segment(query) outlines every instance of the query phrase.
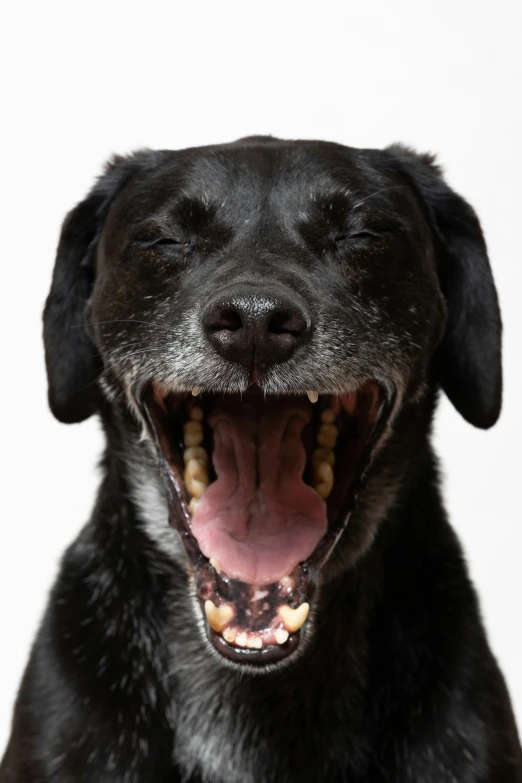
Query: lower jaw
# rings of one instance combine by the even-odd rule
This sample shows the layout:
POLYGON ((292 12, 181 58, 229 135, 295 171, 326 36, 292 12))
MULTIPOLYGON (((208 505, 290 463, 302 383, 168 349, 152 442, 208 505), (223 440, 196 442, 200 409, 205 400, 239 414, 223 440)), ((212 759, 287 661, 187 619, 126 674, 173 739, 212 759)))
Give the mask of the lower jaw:
POLYGON ((302 647, 307 628, 310 624, 309 613, 314 601, 324 568, 349 521, 364 482, 364 478, 382 434, 391 402, 373 382, 368 387, 376 405, 358 456, 357 467, 343 493, 336 493, 335 514, 328 513, 328 530, 310 556, 305 560, 296 564, 292 571, 277 581, 263 584, 252 584, 229 576, 219 569, 219 565, 203 554, 192 532, 188 493, 183 481, 179 463, 179 455, 173 454, 171 443, 165 442, 165 431, 158 422, 162 414, 150 399, 144 409, 159 448, 169 508, 170 523, 178 532, 184 545, 190 563, 196 594, 205 623, 207 637, 214 650, 231 664, 252 666, 259 671, 292 658, 302 647))

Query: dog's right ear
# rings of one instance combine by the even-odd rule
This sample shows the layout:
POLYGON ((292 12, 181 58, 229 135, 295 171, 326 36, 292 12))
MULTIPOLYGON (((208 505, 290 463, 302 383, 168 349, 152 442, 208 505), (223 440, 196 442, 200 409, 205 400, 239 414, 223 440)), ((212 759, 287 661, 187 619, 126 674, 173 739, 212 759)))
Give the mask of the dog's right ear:
POLYGON ((99 408, 99 390, 96 382, 101 370, 101 362, 96 347, 87 334, 84 325, 84 311, 94 283, 94 258, 96 247, 109 207, 117 194, 142 163, 147 151, 128 157, 115 157, 107 165, 103 175, 85 199, 76 206, 65 218, 60 236, 50 292, 45 305, 43 330, 48 381, 48 395, 50 408, 57 419, 66 423, 77 423, 87 418, 99 408))

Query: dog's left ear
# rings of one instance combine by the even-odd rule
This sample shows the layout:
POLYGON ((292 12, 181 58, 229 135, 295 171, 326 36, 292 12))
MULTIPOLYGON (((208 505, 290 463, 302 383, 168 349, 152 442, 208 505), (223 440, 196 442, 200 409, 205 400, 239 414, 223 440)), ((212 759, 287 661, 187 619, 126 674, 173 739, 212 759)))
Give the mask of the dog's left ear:
POLYGON ((437 253, 438 270, 441 288, 447 302, 448 318, 445 333, 434 359, 439 382, 453 404, 465 419, 476 427, 489 428, 496 422, 500 413, 502 392, 501 353, 501 321, 498 300, 482 231, 477 216, 469 204, 446 185, 431 155, 419 155, 400 145, 394 145, 387 150, 402 174, 418 195, 432 229, 437 253))
POLYGON ((137 170, 144 159, 154 154, 143 151, 129 157, 115 157, 107 165, 104 173, 88 195, 65 217, 59 241, 51 286, 44 310, 44 335, 45 355, 48 379, 48 395, 50 408, 57 419, 66 423, 77 423, 87 418, 99 408, 99 392, 97 382, 101 369, 101 362, 96 347, 85 330, 84 313, 94 282, 94 255, 106 215, 113 200, 122 187, 137 170))

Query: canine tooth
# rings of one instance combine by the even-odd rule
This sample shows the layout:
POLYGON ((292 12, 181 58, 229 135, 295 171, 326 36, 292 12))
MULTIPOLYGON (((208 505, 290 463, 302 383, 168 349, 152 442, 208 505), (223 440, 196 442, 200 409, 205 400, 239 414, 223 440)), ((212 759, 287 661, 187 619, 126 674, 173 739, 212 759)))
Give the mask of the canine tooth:
POLYGON ((193 497, 190 501, 189 506, 189 511, 193 517, 195 513, 199 504, 199 500, 197 498, 193 497))
POLYGON ((307 395, 309 400, 313 404, 317 402, 319 397, 318 393, 313 391, 307 391, 307 395))
POLYGON ((321 420, 323 423, 330 424, 334 423, 336 416, 335 411, 331 408, 327 408, 322 411, 321 416, 321 420))
POLYGON ((221 569, 220 570, 219 562, 214 558, 210 558, 209 561, 209 563, 213 569, 219 573, 220 573, 221 569))
POLYGON ((196 397, 202 392, 202 388, 200 387, 194 387, 192 390, 192 394, 195 398, 196 397))
POLYGON ((307 618, 309 611, 309 604, 305 601, 296 610, 287 605, 282 605, 279 609, 279 614, 289 632, 293 633, 300 629, 307 618))
POLYGON ((209 461, 208 455, 206 451, 203 447, 199 446, 185 448, 183 456, 185 464, 192 460, 198 460, 202 465, 207 466, 209 461))
POLYGON ((261 638, 253 635, 249 635, 246 644, 247 648, 252 649, 261 649, 262 647, 262 642, 261 638))
POLYGON ((324 499, 328 498, 332 490, 334 482, 334 476, 332 468, 327 462, 318 462, 314 465, 313 472, 313 486, 319 495, 324 499))
POLYGON ((318 445, 324 448, 332 449, 335 447, 339 431, 336 425, 332 424, 322 424, 318 430, 317 439, 318 445))
POLYGON ((291 584, 292 580, 290 576, 288 575, 284 576, 280 579, 280 584, 284 586, 287 586, 291 584))
POLYGON ((194 406, 191 410, 190 412, 190 416, 191 420, 196 421, 202 421, 204 416, 203 410, 198 406, 194 406))
POLYGON ((236 635, 235 642, 236 645, 242 647, 246 647, 248 639, 247 633, 245 632, 241 632, 236 635))
POLYGON ((289 636, 289 632, 283 629, 280 629, 276 630, 274 635, 276 643, 280 645, 282 645, 288 640, 289 636))
POLYGON ((219 607, 217 607, 210 599, 205 602, 204 608, 206 616, 210 626, 215 631, 219 633, 223 631, 233 616, 234 612, 231 606, 225 604, 219 607))
POLYGON ((236 636, 236 630, 233 628, 227 628, 223 631, 222 635, 226 642, 231 643, 231 644, 235 642, 236 636))
POLYGON ((332 466, 335 464, 335 453, 331 449, 323 448, 318 448, 313 451, 312 456, 312 461, 314 464, 320 462, 325 462, 332 466))
POLYGON ((184 426, 184 442, 185 446, 193 447, 194 446, 200 446, 203 440, 203 431, 201 423, 197 421, 188 421, 184 426))

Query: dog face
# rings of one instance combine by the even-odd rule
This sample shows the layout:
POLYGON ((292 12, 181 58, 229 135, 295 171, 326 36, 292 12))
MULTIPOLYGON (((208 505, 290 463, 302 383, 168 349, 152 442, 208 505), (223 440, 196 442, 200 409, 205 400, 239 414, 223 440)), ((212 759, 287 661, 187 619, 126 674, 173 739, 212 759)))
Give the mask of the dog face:
POLYGON ((421 435, 428 430, 434 390, 441 384, 461 413, 475 426, 488 427, 497 419, 500 406, 500 322, 497 302, 480 227, 472 209, 446 186, 431 161, 398 147, 383 151, 355 150, 328 143, 280 141, 254 138, 227 145, 174 152, 146 152, 114 161, 92 193, 66 218, 44 322, 51 408, 61 421, 78 421, 109 404, 122 412, 120 427, 129 411, 140 421, 164 479, 170 519, 185 544, 195 591, 211 645, 230 662, 262 668, 292 657, 311 630, 307 617, 319 583, 363 554, 390 505, 421 435))

